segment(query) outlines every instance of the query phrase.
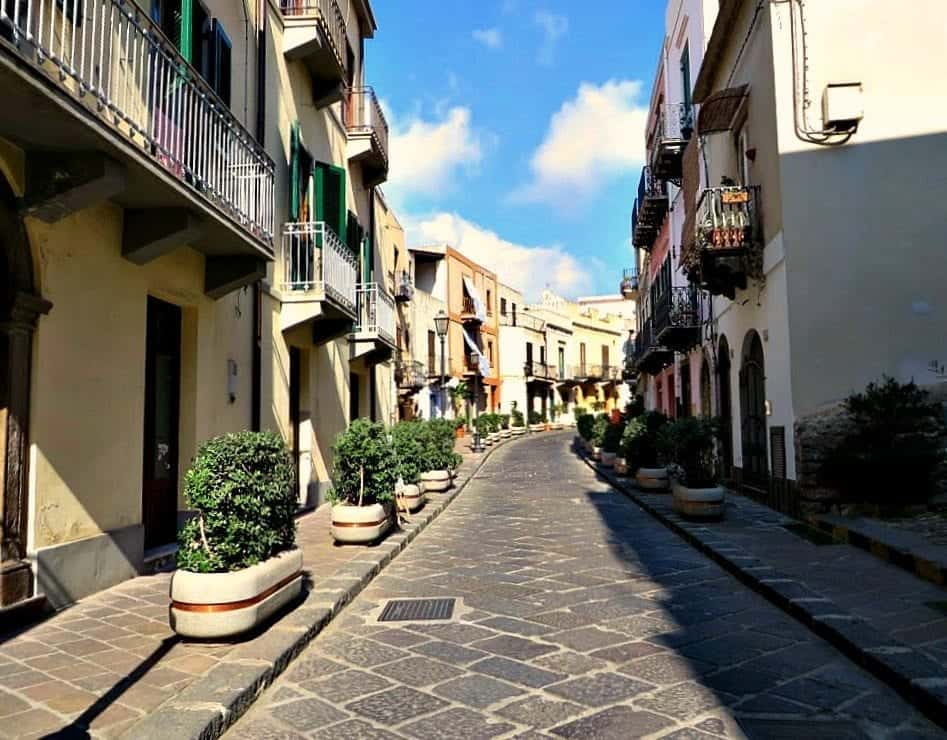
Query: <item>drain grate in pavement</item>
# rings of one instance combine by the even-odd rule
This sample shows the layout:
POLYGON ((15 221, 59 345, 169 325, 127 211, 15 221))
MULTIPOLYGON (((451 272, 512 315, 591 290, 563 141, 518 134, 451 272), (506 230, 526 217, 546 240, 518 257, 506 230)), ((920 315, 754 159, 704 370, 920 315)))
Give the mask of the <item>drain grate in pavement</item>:
POLYGON ((841 544, 830 535, 803 523, 782 524, 781 527, 802 538, 818 546, 836 545, 841 544))
POLYGON ((749 740, 820 740, 868 740, 868 736, 853 722, 843 721, 776 720, 772 719, 738 718, 737 720, 749 740))
POLYGON ((379 622, 404 621, 450 620, 452 616, 455 602, 454 598, 436 599, 392 600, 387 603, 378 619, 379 622))

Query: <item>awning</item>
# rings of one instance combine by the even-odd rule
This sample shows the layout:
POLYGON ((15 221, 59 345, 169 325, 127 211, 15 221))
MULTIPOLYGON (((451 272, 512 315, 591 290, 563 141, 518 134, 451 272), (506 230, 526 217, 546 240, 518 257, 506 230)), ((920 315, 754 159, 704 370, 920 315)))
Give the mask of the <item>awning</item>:
POLYGON ((698 131, 700 135, 731 130, 735 118, 748 94, 748 84, 737 87, 724 89, 710 95, 700 105, 698 121, 698 131))
POLYGON ((488 377, 491 373, 489 361, 479 348, 474 340, 466 330, 462 328, 463 335, 465 342, 472 354, 478 357, 478 364, 479 374, 483 377, 488 377))
POLYGON ((477 289, 472 280, 466 276, 463 276, 463 282, 467 293, 473 302, 475 314, 478 320, 482 322, 486 322, 486 315, 484 303, 477 289))

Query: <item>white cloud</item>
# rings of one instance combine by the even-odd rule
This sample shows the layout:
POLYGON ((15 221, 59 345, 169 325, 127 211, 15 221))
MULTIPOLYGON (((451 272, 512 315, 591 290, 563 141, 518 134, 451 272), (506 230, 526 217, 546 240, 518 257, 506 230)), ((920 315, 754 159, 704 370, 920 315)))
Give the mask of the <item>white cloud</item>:
POLYGON ((475 167, 482 159, 482 150, 480 136, 472 127, 472 115, 469 108, 458 106, 442 112, 438 120, 429 121, 416 116, 404 122, 395 121, 390 139, 391 167, 388 189, 397 194, 414 193, 431 196, 441 194, 449 190, 457 169, 463 167, 475 167))
POLYGON ((409 244, 447 244, 496 273, 500 281, 522 291, 529 302, 539 301, 542 290, 547 287, 559 294, 573 297, 589 291, 594 282, 591 275, 576 258, 559 245, 531 246, 517 244, 504 239, 494 232, 479 225, 466 220, 456 213, 440 212, 424 217, 405 216, 405 221, 409 244))
POLYGON ((500 49, 503 44, 503 35, 499 28, 491 28, 487 29, 477 29, 471 32, 474 40, 488 48, 493 50, 500 49))
POLYGON ((538 54, 537 61, 544 66, 551 66, 554 61, 555 52, 559 39, 567 33, 569 24, 566 16, 543 10, 535 12, 534 22, 541 30, 543 34, 543 41, 538 54))
POLYGON ((532 181, 514 190, 511 198, 514 202, 545 203, 567 208, 589 198, 615 178, 640 167, 645 157, 643 138, 648 112, 647 103, 639 100, 643 88, 640 81, 611 80, 599 86, 587 82, 581 85, 575 98, 566 102, 552 117, 544 140, 531 158, 532 181))

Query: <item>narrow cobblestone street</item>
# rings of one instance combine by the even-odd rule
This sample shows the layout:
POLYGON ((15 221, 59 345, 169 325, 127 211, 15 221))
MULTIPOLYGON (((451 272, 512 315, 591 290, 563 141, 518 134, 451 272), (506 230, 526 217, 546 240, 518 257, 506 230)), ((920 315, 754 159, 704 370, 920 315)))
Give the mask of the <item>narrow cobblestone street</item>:
POLYGON ((944 734, 886 686, 685 543, 605 483, 571 452, 569 434, 546 434, 498 449, 461 496, 324 631, 226 736, 230 740, 284 738, 464 738, 520 737, 615 738, 650 737, 698 740, 726 737, 775 738, 935 738, 944 734), (450 622, 377 622, 388 599, 453 597, 458 600, 450 622))

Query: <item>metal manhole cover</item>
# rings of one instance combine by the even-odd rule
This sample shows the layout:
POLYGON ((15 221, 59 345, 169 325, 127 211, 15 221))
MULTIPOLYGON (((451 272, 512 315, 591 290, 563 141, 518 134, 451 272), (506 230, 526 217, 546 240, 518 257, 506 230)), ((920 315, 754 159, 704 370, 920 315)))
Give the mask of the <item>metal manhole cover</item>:
POLYGON ((867 740, 868 736, 853 722, 845 721, 785 720, 738 718, 737 721, 750 740, 799 740, 803 738, 807 740, 867 740))
POLYGON ((456 599, 452 598, 436 599, 392 600, 387 603, 378 619, 379 622, 404 621, 451 620, 456 599))

